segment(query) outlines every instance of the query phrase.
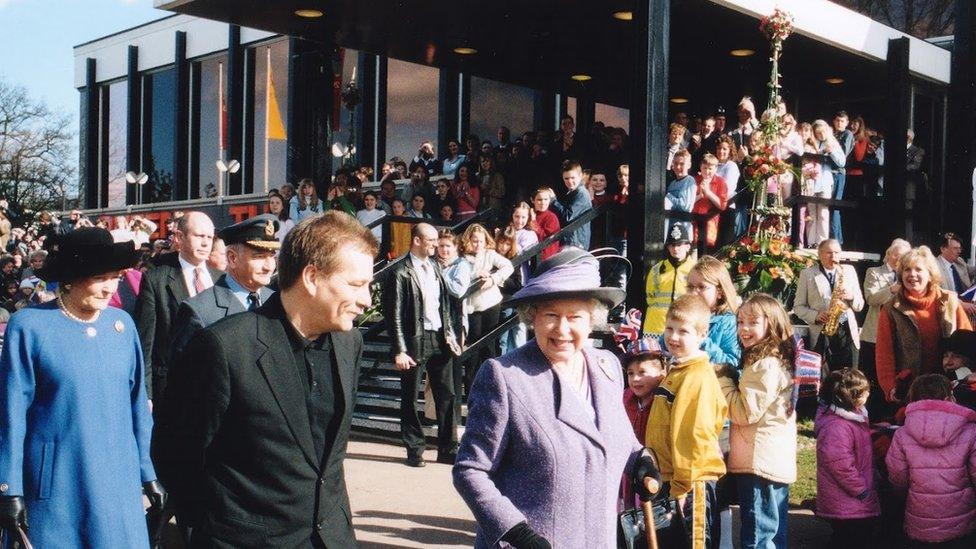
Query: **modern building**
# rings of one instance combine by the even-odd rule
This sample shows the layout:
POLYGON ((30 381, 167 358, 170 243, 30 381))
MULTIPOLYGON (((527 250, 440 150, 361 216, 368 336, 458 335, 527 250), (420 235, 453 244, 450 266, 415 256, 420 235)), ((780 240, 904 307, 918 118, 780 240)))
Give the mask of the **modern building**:
MULTIPOLYGON (((709 114, 722 106, 734 124, 734 105, 746 94, 765 104, 769 45, 758 31, 758 20, 778 6, 794 14, 796 32, 785 44, 781 74, 788 108, 801 120, 828 118, 839 108, 858 114, 888 136, 889 151, 910 126, 926 153, 924 168, 931 183, 931 212, 939 227, 969 232, 974 131, 961 124, 974 101, 973 92, 951 86, 954 79, 973 80, 960 64, 969 58, 972 10, 960 1, 955 61, 948 48, 914 38, 831 2, 819 0, 616 0, 605 2, 587 0, 474 3, 412 0, 380 4, 331 0, 288 0, 280 2, 205 0, 156 0, 156 6, 178 14, 76 46, 76 82, 81 98, 81 170, 84 204, 94 212, 139 211, 203 208, 235 218, 256 212, 268 189, 304 177, 326 182, 338 160, 332 155, 333 144, 355 144, 358 163, 375 166, 394 155, 411 158, 421 140, 433 138, 442 152, 448 140, 472 133, 491 140, 498 125, 509 126, 514 133, 539 128, 556 128, 561 114, 574 115, 583 137, 596 120, 629 131, 632 178, 647 187, 645 202, 634 207, 631 253, 638 259, 661 250, 666 122, 676 111, 709 114), (341 93, 354 79, 362 100, 351 111, 344 106, 341 93), (146 185, 126 184, 126 172, 148 175, 146 185), (234 159, 242 166, 236 173, 219 171, 234 159), (945 152, 957 142, 953 157, 945 152)), ((887 195, 876 247, 904 232, 905 159, 889 152, 885 172, 887 195)))

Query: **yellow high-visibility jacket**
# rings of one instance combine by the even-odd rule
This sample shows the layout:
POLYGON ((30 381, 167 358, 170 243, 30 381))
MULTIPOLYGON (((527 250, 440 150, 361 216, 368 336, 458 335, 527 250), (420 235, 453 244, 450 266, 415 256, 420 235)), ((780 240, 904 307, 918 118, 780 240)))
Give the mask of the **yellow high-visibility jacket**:
POLYGON ((728 408, 713 367, 705 353, 696 354, 692 357, 680 360, 672 366, 665 379, 655 391, 646 430, 646 446, 655 454, 663 481, 670 481, 670 496, 676 498, 684 496, 691 491, 693 482, 716 480, 725 474, 726 470, 719 444, 719 437, 728 416, 728 408))
POLYGON ((644 319, 643 331, 645 335, 661 335, 664 330, 667 311, 674 299, 686 293, 687 280, 688 274, 697 261, 689 256, 685 261, 675 268, 669 260, 665 259, 652 266, 647 276, 646 283, 646 294, 647 308, 644 319))

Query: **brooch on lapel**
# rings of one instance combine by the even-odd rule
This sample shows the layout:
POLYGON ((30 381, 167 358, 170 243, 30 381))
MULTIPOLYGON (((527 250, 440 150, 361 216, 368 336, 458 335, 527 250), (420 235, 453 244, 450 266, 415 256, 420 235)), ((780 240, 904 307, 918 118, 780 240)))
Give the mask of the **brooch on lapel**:
POLYGON ((116 332, 121 333, 124 331, 124 325, 122 321, 121 320, 117 320, 114 324, 114 328, 116 332))
POLYGON ((600 368, 607 377, 612 381, 616 381, 616 378, 613 372, 614 372, 612 361, 608 358, 604 356, 600 356, 597 360, 600 368))

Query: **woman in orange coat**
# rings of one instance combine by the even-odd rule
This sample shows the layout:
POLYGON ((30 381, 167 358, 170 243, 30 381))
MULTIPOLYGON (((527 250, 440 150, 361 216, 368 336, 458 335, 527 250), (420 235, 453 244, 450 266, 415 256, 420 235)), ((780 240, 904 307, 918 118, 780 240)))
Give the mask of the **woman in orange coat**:
POLYGON ((883 307, 878 320, 876 351, 877 379, 888 402, 898 402, 904 399, 910 382, 919 375, 940 372, 945 341, 956 329, 973 329, 956 293, 940 288, 941 274, 933 254, 927 246, 920 246, 903 255, 898 263, 897 276, 901 288, 883 307))

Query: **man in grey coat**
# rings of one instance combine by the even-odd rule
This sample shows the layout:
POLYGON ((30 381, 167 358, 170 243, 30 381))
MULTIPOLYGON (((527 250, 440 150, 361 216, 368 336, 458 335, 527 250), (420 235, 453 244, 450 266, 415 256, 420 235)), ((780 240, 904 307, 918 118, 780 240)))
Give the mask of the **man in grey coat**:
POLYGON ((276 253, 280 245, 276 235, 279 225, 275 215, 264 214, 227 227, 221 230, 218 236, 223 240, 227 248, 227 272, 218 279, 212 287, 181 303, 174 321, 171 342, 170 364, 178 364, 177 359, 189 340, 198 330, 206 327, 227 316, 258 308, 274 293, 267 287, 276 269, 276 253))

